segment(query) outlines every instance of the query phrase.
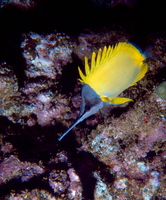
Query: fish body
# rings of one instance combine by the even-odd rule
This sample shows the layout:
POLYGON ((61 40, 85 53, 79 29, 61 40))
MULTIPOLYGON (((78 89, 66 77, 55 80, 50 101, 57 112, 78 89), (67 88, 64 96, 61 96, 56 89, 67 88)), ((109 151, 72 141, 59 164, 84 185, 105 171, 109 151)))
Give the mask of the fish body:
POLYGON ((143 54, 140 51, 140 50, 130 43, 125 42, 121 42, 114 46, 104 47, 103 50, 99 49, 97 53, 93 52, 91 60, 91 66, 89 66, 88 59, 89 58, 85 57, 85 75, 79 67, 78 69, 80 77, 79 81, 83 84, 82 91, 82 102, 78 118, 74 124, 64 133, 62 135, 58 140, 60 141, 69 131, 79 123, 88 117, 94 114, 106 104, 121 104, 132 100, 133 99, 117 97, 119 94, 129 87, 134 85, 138 81, 143 78, 148 69, 148 66, 146 62, 144 62, 145 58, 143 54))
MULTIPOLYGON (((82 72, 79 67, 79 73, 81 78, 80 81, 85 84, 88 84, 100 97, 102 101, 111 103, 112 104, 116 104, 116 97, 123 91, 129 87, 133 85, 143 77, 147 71, 148 67, 146 63, 144 62, 145 58, 139 50, 134 46, 131 43, 121 42, 114 47, 109 46, 107 49, 106 45, 103 50, 99 49, 98 53, 92 52, 91 67, 89 66, 87 57, 85 60, 85 76, 82 72)), ((117 104, 124 103, 124 97, 120 103, 120 98, 117 98, 117 104)), ((126 99, 126 101, 130 101, 130 99, 126 99)))

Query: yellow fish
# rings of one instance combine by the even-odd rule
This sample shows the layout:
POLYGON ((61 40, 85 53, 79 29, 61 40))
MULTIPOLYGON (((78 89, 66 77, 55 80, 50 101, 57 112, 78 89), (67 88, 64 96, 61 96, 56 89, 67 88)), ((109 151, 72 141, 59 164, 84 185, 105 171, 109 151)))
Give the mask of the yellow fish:
POLYGON ((121 42, 114 46, 104 47, 103 50, 99 48, 97 54, 93 51, 91 61, 91 66, 89 66, 87 57, 85 57, 85 74, 78 68, 81 79, 78 80, 83 84, 82 91, 82 102, 78 118, 74 124, 65 132, 58 138, 59 141, 74 127, 79 123, 91 115, 96 113, 99 109, 103 108, 105 104, 121 104, 132 100, 133 99, 117 97, 119 94, 129 87, 134 85, 138 81, 143 78, 148 69, 148 65, 144 62, 145 58, 143 54, 135 46, 130 43, 125 42, 121 42))

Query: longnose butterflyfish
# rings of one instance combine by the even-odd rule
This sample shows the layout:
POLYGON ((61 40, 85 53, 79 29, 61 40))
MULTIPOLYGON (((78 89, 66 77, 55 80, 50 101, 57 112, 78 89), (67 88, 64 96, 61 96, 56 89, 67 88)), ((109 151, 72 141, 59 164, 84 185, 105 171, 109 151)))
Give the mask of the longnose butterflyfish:
POLYGON ((80 77, 79 81, 83 84, 82 89, 82 101, 79 115, 75 123, 69 127, 69 129, 62 134, 58 139, 59 141, 74 127, 79 123, 88 117, 98 112, 102 108, 106 106, 104 105, 110 104, 114 105, 121 104, 127 102, 132 101, 132 99, 119 97, 117 96, 129 87, 132 86, 141 79, 143 78, 148 69, 148 65, 145 61, 145 57, 138 48, 136 48, 133 44, 126 42, 120 42, 114 46, 104 47, 103 49, 99 49, 97 53, 93 52, 91 59, 91 66, 89 66, 88 59, 89 58, 85 57, 85 75, 78 66, 78 69, 80 77))

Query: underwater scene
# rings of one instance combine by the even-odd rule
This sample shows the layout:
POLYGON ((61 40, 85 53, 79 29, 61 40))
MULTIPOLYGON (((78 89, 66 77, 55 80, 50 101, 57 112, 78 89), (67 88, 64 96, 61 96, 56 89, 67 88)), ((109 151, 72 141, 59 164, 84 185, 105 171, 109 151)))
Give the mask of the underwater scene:
POLYGON ((162 200, 166 199, 166 16, 165 1, 133 0, 0 0, 0 200, 162 200))

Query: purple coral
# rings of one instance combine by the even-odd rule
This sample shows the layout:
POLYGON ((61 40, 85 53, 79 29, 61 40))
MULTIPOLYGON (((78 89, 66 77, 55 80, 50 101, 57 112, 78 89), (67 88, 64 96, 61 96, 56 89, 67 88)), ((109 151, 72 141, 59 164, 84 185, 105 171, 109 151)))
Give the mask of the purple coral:
POLYGON ((27 63, 27 67, 26 74, 29 78, 34 78, 40 76, 45 76, 52 79, 56 79, 59 74, 61 74, 62 68, 62 67, 72 60, 71 54, 72 52, 72 44, 68 43, 68 44, 65 42, 69 40, 69 37, 64 35, 56 34, 52 34, 44 36, 35 33, 33 34, 29 34, 24 40, 21 45, 21 46, 23 50, 23 55, 25 58, 27 63))

